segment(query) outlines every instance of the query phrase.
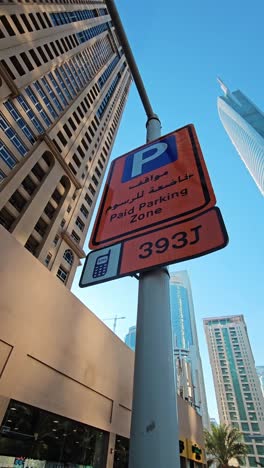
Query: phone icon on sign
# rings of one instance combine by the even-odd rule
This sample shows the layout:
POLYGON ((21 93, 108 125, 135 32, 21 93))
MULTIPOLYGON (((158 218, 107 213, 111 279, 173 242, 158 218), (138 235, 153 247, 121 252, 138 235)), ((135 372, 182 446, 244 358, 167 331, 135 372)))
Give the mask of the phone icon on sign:
POLYGON ((95 263, 95 264, 92 276, 94 278, 98 278, 104 276, 107 272, 111 250, 109 250, 107 254, 102 255, 98 257, 95 263))

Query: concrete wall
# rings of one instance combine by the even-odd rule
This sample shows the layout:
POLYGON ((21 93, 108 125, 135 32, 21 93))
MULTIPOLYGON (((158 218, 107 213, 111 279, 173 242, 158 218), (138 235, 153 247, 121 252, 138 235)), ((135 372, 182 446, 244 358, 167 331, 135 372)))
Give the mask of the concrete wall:
POLYGON ((6 231, 0 226, 0 256, 1 260, 0 275, 1 292, 0 301, 0 394, 77 420, 111 432, 115 432, 128 437, 130 425, 131 391, 132 387, 134 353, 70 292, 36 259, 25 249, 6 231))
MULTIPOLYGON (((131 412, 134 354, 127 346, 49 272, 46 268, 14 239, 5 229, 0 226, 0 282, 1 286, 0 305, 0 396, 0 422, 2 407, 4 413, 8 399, 12 398, 105 430, 114 433, 129 437, 131 412)), ((180 435, 203 445, 201 419, 187 403, 179 398, 178 403, 180 435)))

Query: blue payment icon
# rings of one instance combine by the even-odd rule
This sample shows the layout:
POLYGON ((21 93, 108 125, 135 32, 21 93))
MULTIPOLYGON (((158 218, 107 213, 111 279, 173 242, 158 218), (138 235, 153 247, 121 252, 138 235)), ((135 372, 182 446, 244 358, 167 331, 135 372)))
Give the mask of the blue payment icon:
POLYGON ((107 272, 110 256, 111 250, 109 250, 108 253, 99 256, 96 260, 93 271, 92 277, 94 278, 98 278, 104 276, 107 272))

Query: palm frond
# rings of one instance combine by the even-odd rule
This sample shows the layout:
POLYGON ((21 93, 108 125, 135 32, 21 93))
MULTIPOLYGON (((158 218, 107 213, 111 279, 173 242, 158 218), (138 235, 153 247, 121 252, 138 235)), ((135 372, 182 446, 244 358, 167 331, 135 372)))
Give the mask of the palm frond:
POLYGON ((212 426, 211 432, 206 430, 204 433, 206 453, 209 456, 210 464, 212 464, 212 460, 219 462, 219 466, 223 465, 224 466, 228 465, 228 462, 233 458, 237 459, 240 463, 247 454, 248 453, 246 444, 242 441, 242 433, 236 428, 223 424, 218 426, 212 426))

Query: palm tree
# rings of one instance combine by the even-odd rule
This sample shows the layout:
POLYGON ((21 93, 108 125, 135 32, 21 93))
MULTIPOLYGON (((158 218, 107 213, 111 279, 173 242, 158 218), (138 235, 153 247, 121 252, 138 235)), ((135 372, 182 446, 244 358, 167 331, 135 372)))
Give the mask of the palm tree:
POLYGON ((207 455, 209 455, 209 458, 207 462, 209 466, 216 462, 218 468, 227 468, 231 459, 236 459, 239 464, 243 464, 244 458, 248 452, 246 444, 242 441, 242 434, 237 428, 223 424, 216 427, 212 425, 211 432, 205 430, 204 437, 205 435, 205 446, 207 455))

